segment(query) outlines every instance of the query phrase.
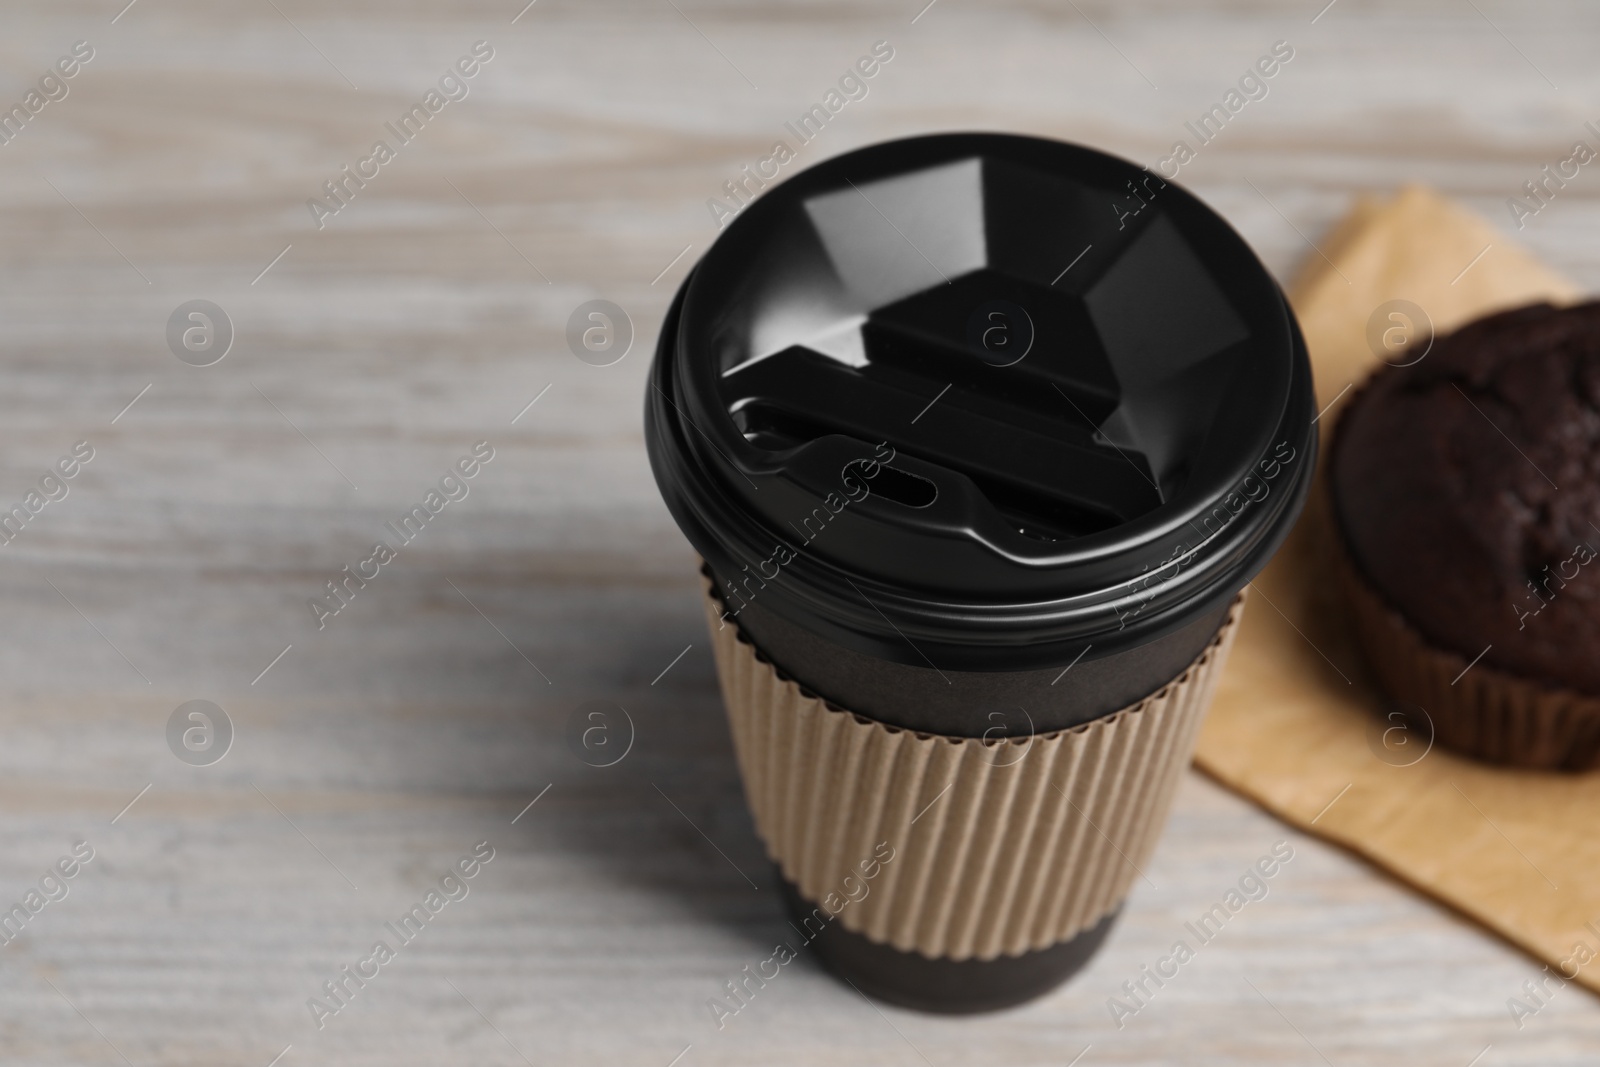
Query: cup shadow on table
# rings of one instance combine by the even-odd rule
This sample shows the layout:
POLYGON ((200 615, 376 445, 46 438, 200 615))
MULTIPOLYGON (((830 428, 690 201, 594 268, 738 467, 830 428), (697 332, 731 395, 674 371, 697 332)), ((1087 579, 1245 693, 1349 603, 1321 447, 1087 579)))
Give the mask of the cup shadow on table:
POLYGON ((561 794, 562 817, 543 821, 532 849, 558 848, 591 870, 595 881, 622 891, 659 897, 666 919, 677 913, 693 924, 718 926, 755 952, 765 954, 790 931, 773 867, 747 808, 703 620, 689 599, 675 593, 671 611, 605 619, 609 667, 582 693, 555 699, 539 725, 538 761, 561 794), (688 644, 692 648, 659 677, 651 677, 688 644))

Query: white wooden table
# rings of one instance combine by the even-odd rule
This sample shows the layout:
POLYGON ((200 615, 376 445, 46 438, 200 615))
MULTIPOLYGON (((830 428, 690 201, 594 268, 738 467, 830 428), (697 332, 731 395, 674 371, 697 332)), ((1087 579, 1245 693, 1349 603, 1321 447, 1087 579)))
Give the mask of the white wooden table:
MULTIPOLYGON (((0 10, 0 101, 16 101, 80 39, 96 54, 0 153, 0 506, 11 507, 80 439, 96 457, 0 551, 0 904, 19 900, 78 839, 95 855, 0 953, 0 1061, 9 1065, 604 1064, 1152 1064, 1571 1064, 1594 1062, 1600 1012, 1588 994, 1568 988, 1518 1031, 1505 1004, 1539 968, 1468 923, 1191 774, 1169 832, 1106 950, 1066 989, 1019 1011, 971 1019, 930 1018, 871 1005, 806 962, 790 968, 720 1032, 704 1005, 743 965, 766 957, 785 929, 772 875, 745 814, 702 630, 691 555, 660 502, 646 465, 639 419, 646 361, 671 291, 717 232, 705 204, 880 38, 896 56, 799 156, 803 165, 881 138, 947 128, 1009 129, 1080 140, 1152 163, 1278 39, 1296 56, 1182 173, 1286 277, 1357 192, 1429 180, 1512 228, 1504 200, 1581 138, 1600 98, 1600 11, 1575 4, 1437 3, 1284 3, 936 2, 825 3, 689 0, 404 3, 236 0, 69 0, 0 10), (1297 851, 1270 891, 1119 1031, 1105 1002, 1278 839, 1297 851), (307 605, 481 439, 495 459, 320 632, 307 605), (307 204, 480 39, 495 57, 319 231, 307 204), (481 840, 495 858, 319 1030, 307 1005, 481 840), (581 764, 567 745, 572 710, 592 699, 625 706, 637 730, 628 758, 604 770, 581 764), (593 297, 625 307, 637 334, 626 359, 595 368, 567 351, 567 315, 593 297), (196 368, 168 350, 167 317, 195 298, 220 305, 237 333, 224 360, 196 368), (192 767, 168 750, 173 709, 197 698, 225 708, 237 736, 221 762, 192 767)), ((1588 287, 1600 287, 1600 175, 1583 172, 1518 236, 1588 287)))

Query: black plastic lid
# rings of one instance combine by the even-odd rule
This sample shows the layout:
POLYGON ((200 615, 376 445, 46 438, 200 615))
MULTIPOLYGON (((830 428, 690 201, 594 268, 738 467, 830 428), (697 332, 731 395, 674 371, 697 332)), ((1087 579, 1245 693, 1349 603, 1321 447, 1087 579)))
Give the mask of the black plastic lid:
POLYGON ((1266 563, 1297 515, 1309 485, 1315 442, 1310 374, 1298 329, 1276 284, 1241 238, 1199 199, 1143 168, 1088 148, 1023 136, 959 133, 880 144, 830 160, 768 190, 730 224, 682 285, 662 333, 645 408, 650 456, 665 499, 687 537, 731 588, 730 609, 752 600, 850 647, 902 662, 972 670, 1021 670, 1062 662, 1091 642, 1096 656, 1167 633, 1230 597, 1266 563))

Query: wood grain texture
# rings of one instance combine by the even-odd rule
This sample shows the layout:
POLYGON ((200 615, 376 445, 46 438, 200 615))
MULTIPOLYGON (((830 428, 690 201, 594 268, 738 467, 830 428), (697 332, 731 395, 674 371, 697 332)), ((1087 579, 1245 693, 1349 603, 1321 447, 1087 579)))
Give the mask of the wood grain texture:
POLYGON ((1600 11, 1574 3, 1337 2, 1312 23, 1322 3, 1008 2, 887 3, 551 0, 465 3, 145 0, 71 0, 0 11, 0 101, 17 100, 74 41, 90 40, 97 55, 0 155, 0 501, 10 506, 78 439, 93 442, 97 458, 0 553, 0 902, 18 899, 77 838, 97 856, 0 954, 0 1060, 21 1065, 144 1064, 605 1064, 712 1064, 1068 1064, 1143 1064, 1330 1063, 1463 1065, 1591 1062, 1600 1009, 1569 988, 1518 1030, 1504 1005, 1538 967, 1460 919, 1193 776, 1113 938, 1088 970, 1051 998, 1000 1016, 951 1021, 876 1008, 800 959, 719 1031, 705 1002, 785 933, 773 878, 744 808, 699 615, 696 567, 651 482, 639 428, 645 362, 672 289, 717 232, 705 203, 880 38, 897 56, 799 157, 803 165, 885 137, 949 128, 1010 129, 1081 140, 1151 163, 1277 39, 1292 42, 1296 57, 1179 178, 1229 217, 1283 278, 1357 193, 1420 178, 1467 202, 1587 289, 1600 286, 1600 177, 1586 172, 1516 234, 1503 201, 1582 136, 1600 89, 1591 53, 1600 11), (319 633, 306 604, 481 438, 497 449, 464 501, 451 505, 319 633), (465 100, 451 103, 320 231, 305 205, 480 38, 496 49, 465 100), (305 1004, 481 839, 497 850, 470 888, 319 1031, 305 1004), (1283 838, 1297 853, 1269 889, 1119 1030, 1105 1003, 1283 838), (594 296, 627 308, 637 334, 631 354, 610 368, 585 366, 565 348, 567 315, 594 296), (214 367, 188 367, 166 349, 167 316, 195 297, 221 304, 238 330, 232 352, 214 367), (174 707, 194 698, 222 704, 238 731, 227 758, 199 769, 173 758, 163 732, 174 707), (634 750, 615 768, 585 767, 568 749, 569 716, 589 699, 623 705, 637 726, 634 750))

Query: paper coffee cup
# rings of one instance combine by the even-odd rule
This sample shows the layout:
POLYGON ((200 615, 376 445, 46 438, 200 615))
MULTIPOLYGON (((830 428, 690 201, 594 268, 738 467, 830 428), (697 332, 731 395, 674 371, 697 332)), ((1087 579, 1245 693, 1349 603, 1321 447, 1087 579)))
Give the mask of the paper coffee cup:
POLYGON ((1281 543, 1305 501, 1316 448, 1310 373, 1297 326, 1278 288, 1237 234, 1192 195, 1129 163, 1079 146, 1004 135, 944 135, 883 144, 844 155, 770 188, 741 211, 683 283, 662 331, 646 400, 646 441, 667 506, 706 564, 709 621, 747 796, 804 938, 835 971, 882 999, 945 1012, 989 1009, 1040 995, 1082 966, 1107 933, 1159 831, 1229 642, 1237 595, 1281 543))

